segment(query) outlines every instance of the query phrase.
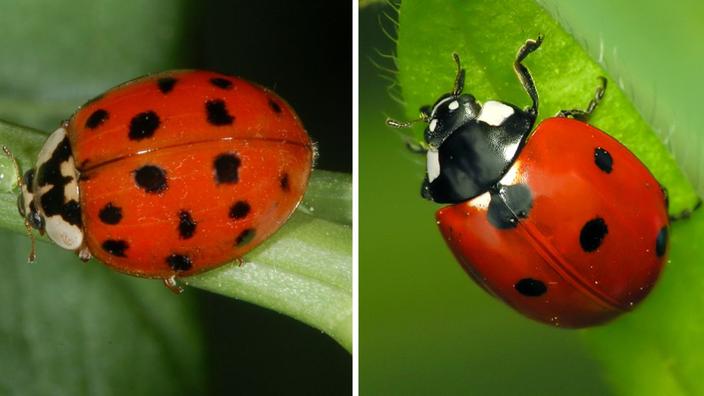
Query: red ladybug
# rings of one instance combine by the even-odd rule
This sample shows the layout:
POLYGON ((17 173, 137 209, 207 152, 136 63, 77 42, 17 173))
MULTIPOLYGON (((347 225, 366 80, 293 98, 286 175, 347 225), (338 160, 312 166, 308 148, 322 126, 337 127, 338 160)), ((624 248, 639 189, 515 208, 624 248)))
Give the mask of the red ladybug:
MULTIPOLYGON (((458 72, 454 91, 441 97, 432 108, 422 108, 422 120, 428 123, 423 148, 427 156, 427 174, 422 187, 422 197, 435 202, 453 204, 439 210, 436 215, 439 227, 447 243, 468 274, 482 287, 528 317, 551 325, 576 328, 600 324, 634 308, 651 291, 667 259, 669 223, 666 192, 644 165, 625 147, 605 133, 579 120, 586 120, 603 95, 606 79, 586 111, 570 110, 543 121, 533 130, 538 112, 538 97, 531 75, 521 61, 538 48, 543 40, 529 40, 519 49, 514 65, 515 70, 533 105, 524 110, 505 102, 489 101, 481 104, 471 95, 462 93, 464 74, 457 57, 458 72)), ((412 124, 389 120, 390 126, 405 127, 412 124)))
POLYGON ((177 289, 176 278, 195 274, 239 258, 263 241, 283 224, 301 200, 312 168, 313 146, 295 112, 273 92, 238 78, 204 71, 172 71, 144 77, 119 86, 86 104, 48 138, 38 156, 36 167, 24 173, 18 207, 27 224, 47 235, 62 248, 76 251, 83 260, 95 257, 116 270, 137 276, 163 279, 170 288, 177 289))

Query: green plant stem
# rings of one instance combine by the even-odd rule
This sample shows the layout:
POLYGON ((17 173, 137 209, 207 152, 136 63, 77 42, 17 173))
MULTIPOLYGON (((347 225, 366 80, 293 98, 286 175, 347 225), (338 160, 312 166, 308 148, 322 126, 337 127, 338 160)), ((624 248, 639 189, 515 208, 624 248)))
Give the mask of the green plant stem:
MULTIPOLYGON (((227 296, 248 301, 298 319, 328 334, 350 352, 352 343, 352 257, 351 214, 352 200, 351 175, 315 170, 311 177, 308 191, 299 209, 283 227, 265 243, 246 256, 243 264, 231 263, 209 272, 184 279, 187 284, 227 296)), ((24 170, 31 167, 46 137, 44 133, 16 125, 0 122, 0 144, 7 145, 24 170)), ((21 217, 17 214, 15 183, 18 176, 9 159, 3 156, 0 159, 0 228, 25 233, 21 217)))

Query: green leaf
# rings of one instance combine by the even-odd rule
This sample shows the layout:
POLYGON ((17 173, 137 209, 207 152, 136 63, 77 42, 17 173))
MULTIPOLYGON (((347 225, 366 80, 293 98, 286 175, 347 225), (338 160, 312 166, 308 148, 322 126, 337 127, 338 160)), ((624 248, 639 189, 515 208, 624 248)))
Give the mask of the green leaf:
POLYGON ((204 357, 202 334, 195 321, 193 300, 185 296, 178 298, 158 284, 117 274, 96 263, 83 264, 71 253, 42 242, 38 244, 38 262, 27 264, 29 239, 2 231, 0 241, 2 255, 3 285, 0 289, 0 371, 0 394, 45 395, 105 394, 128 393, 137 395, 158 394, 189 395, 198 394, 204 383, 203 373, 204 357))
MULTIPOLYGON (((441 0, 432 0, 420 4, 404 2, 400 15, 400 25, 397 49, 399 69, 398 76, 406 105, 408 118, 415 118, 419 107, 430 104, 443 93, 450 92, 454 79, 454 66, 451 56, 452 52, 458 52, 467 71, 465 90, 474 94, 480 101, 498 99, 524 106, 530 101, 515 77, 512 67, 516 52, 525 40, 543 34, 546 38, 541 48, 525 60, 535 80, 540 97, 540 119, 552 116, 562 109, 584 108, 592 97, 600 76, 610 77, 587 54, 547 13, 534 3, 502 0, 497 2, 475 1, 448 4, 441 0), (437 6, 438 14, 432 12, 437 6)), ((664 146, 614 82, 609 79, 609 87, 603 101, 590 122, 619 140, 638 156, 669 191, 672 211, 677 212, 692 207, 696 200, 695 193, 664 146)))
MULTIPOLYGON (((618 78, 630 69, 615 69, 616 80, 612 79, 612 69, 603 70, 584 50, 548 13, 531 1, 515 2, 509 0, 456 2, 407 0, 403 2, 400 12, 397 50, 398 78, 404 98, 407 118, 415 118, 420 105, 431 104, 441 94, 450 91, 454 77, 454 67, 450 54, 458 51, 467 70, 465 91, 473 93, 480 101, 498 99, 526 106, 530 102, 515 77, 511 66, 517 49, 525 40, 543 33, 545 40, 541 49, 529 56, 526 62, 534 77, 541 98, 540 119, 551 116, 561 109, 584 108, 593 94, 599 76, 610 78, 606 96, 590 122, 611 134, 631 149, 669 190, 673 213, 692 207, 698 197, 658 136, 621 90, 618 78)), ((698 212, 691 219, 673 224, 669 263, 652 295, 636 310, 605 326, 582 331, 587 343, 603 365, 614 391, 623 395, 702 394, 704 389, 700 374, 704 368, 697 347, 704 335, 702 280, 704 276, 700 263, 704 254, 698 239, 704 231, 704 214, 698 212)), ((673 125, 684 128, 692 123, 666 110, 678 107, 680 102, 664 103, 647 87, 633 87, 641 110, 649 103, 657 103, 659 117, 647 117, 659 130, 666 130, 673 125)), ((692 145, 684 150, 692 159, 684 162, 689 168, 694 161, 699 168, 700 132, 682 136, 679 145, 692 145)), ((659 45, 646 47, 660 57, 669 57, 670 46, 658 41, 659 45)), ((585 30, 601 27, 601 19, 576 25, 585 30)), ((652 29, 660 18, 651 14, 650 23, 641 29, 652 29)), ((629 7, 621 23, 634 15, 629 7)), ((671 72, 666 67, 662 72, 671 78, 671 72)), ((577 37, 594 37, 594 32, 577 37)), ((418 126, 414 136, 422 136, 418 126)), ((583 4, 586 11, 592 4, 583 4)), ((679 37, 692 37, 684 33, 679 37)))
POLYGON ((248 301, 280 312, 300 320, 327 333, 350 352, 352 345, 352 318, 351 227, 312 217, 299 211, 288 221, 286 225, 262 245, 246 256, 244 265, 230 264, 184 280, 191 285, 228 296, 248 301))

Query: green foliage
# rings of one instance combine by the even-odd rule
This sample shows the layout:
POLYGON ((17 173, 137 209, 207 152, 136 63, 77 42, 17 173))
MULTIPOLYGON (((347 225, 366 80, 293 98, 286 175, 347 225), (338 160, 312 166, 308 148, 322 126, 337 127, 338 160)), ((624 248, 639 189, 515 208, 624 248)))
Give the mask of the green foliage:
MULTIPOLYGON (((480 101, 499 99, 521 105, 529 103, 513 73, 511 65, 517 49, 527 39, 542 34, 546 37, 542 48, 530 56, 526 62, 534 77, 541 98, 540 119, 551 116, 561 109, 584 108, 593 94, 599 76, 607 76, 610 84, 604 100, 590 122, 610 133, 631 149, 670 191, 673 213, 694 206, 697 196, 666 148, 619 87, 629 71, 623 63, 618 70, 603 70, 563 28, 535 3, 528 1, 516 2, 508 0, 492 1, 449 2, 441 0, 421 1, 403 1, 400 11, 397 50, 398 77, 408 118, 415 118, 420 105, 431 104, 440 94, 450 91, 454 77, 454 67, 450 54, 458 51, 467 70, 465 91, 472 92, 480 101)), ((699 264, 703 253, 697 240, 704 231, 703 213, 699 212, 692 219, 673 224, 670 260, 660 282, 650 297, 637 309, 610 324, 581 332, 595 356, 601 361, 614 392, 622 395, 704 394, 704 386, 699 375, 703 368, 696 349, 704 335, 704 320, 701 316, 703 274, 699 264)), ((687 142, 685 166, 699 166, 700 132, 693 131, 678 140, 687 142)), ((635 86, 640 111, 647 104, 654 103, 667 109, 678 107, 677 103, 662 104, 655 91, 635 86)), ((666 130, 673 125, 690 125, 675 112, 664 111, 657 114, 655 127, 666 130)), ((640 50, 657 53, 656 57, 667 58, 671 48, 661 43, 640 50)), ((621 30, 628 30, 632 8, 624 8, 621 20, 621 30)), ((603 25, 597 14, 589 24, 579 20, 578 27, 589 29, 603 25)), ((651 24, 641 28, 647 30, 658 25, 658 17, 650 15, 651 24)), ((558 15, 561 3, 550 2, 558 15)), ((595 38, 591 32, 576 36, 595 38)), ((592 54, 598 48, 591 40, 592 54)), ((419 126, 414 136, 421 136, 419 126)))

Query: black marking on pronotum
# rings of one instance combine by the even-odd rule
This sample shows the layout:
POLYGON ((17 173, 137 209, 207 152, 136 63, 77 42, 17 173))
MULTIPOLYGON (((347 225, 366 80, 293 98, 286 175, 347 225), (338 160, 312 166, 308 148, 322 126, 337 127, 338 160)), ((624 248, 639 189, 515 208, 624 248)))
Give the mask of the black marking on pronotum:
POLYGON ((281 175, 280 180, 280 187, 282 191, 286 192, 290 191, 289 177, 288 173, 285 172, 281 175))
POLYGON ((119 257, 126 257, 125 252, 129 247, 128 243, 124 240, 119 240, 109 239, 102 242, 102 249, 108 253, 114 256, 119 257))
POLYGON ((227 183, 232 184, 237 183, 239 179, 238 170, 242 160, 234 153, 224 153, 217 156, 214 161, 215 180, 219 184, 227 183))
POLYGON ((658 234, 656 238, 656 255, 661 258, 666 252, 668 237, 668 231, 667 227, 662 227, 658 234))
POLYGON ((109 114, 106 110, 102 109, 97 109, 87 118, 85 124, 85 128, 92 129, 96 129, 101 125, 109 118, 109 114))
POLYGON ((542 281, 530 278, 523 278, 517 282, 513 287, 521 294, 528 297, 539 297, 547 292, 547 286, 542 281))
POLYGON ((275 113, 280 114, 282 111, 281 107, 277 102, 270 98, 268 100, 268 104, 269 106, 275 113))
POLYGON ((508 229, 516 227, 520 220, 527 217, 532 207, 532 195, 528 186, 524 184, 517 184, 508 186, 501 185, 497 191, 491 193, 491 198, 487 213, 488 220, 491 224, 500 229, 508 229))
POLYGON ((235 219, 242 219, 246 217, 250 212, 251 208, 248 202, 244 201, 239 201, 231 206, 229 213, 229 217, 235 219))
POLYGON ((611 173, 613 166, 613 159, 609 152, 604 149, 600 147, 596 147, 594 151, 594 159, 595 163, 599 169, 608 174, 611 173))
POLYGON ((582 227, 580 234, 580 245, 585 252, 595 252, 601 245, 605 236, 608 234, 608 228, 603 218, 597 217, 590 220, 582 227))
POLYGON ((160 167, 153 165, 146 165, 134 171, 134 175, 136 184, 147 193, 152 193, 156 194, 161 193, 167 189, 168 187, 166 176, 166 172, 160 167))
POLYGON ((213 125, 218 126, 231 125, 234 121, 234 117, 230 115, 225 104, 224 100, 220 99, 206 101, 205 106, 207 118, 208 122, 213 125))
POLYGON ((169 76, 165 77, 162 77, 157 80, 157 84, 158 88, 163 94, 167 94, 169 93, 173 90, 175 83, 176 85, 177 80, 176 78, 169 76))
POLYGON ((64 221, 80 227, 82 224, 80 213, 80 205, 76 200, 65 201, 64 187, 73 181, 75 177, 62 175, 61 170, 61 165, 72 157, 72 153, 68 137, 65 137, 57 146, 48 160, 39 166, 36 175, 36 182, 39 187, 46 186, 52 186, 49 190, 42 194, 40 200, 41 206, 46 217, 60 215, 64 221))
POLYGON ((74 200, 69 200, 64 206, 62 214, 62 218, 70 224, 80 227, 82 226, 81 208, 79 203, 74 200))
POLYGON ((179 224, 178 228, 180 239, 187 239, 191 238, 194 234, 196 230, 197 223, 193 219, 189 211, 185 210, 181 210, 179 213, 179 224))
POLYGON ((159 116, 153 111, 147 111, 138 114, 131 119, 129 127, 129 139, 138 141, 143 139, 152 137, 159 126, 161 122, 159 116))
POLYGON ((254 238, 255 234, 255 230, 251 228, 250 228, 243 230, 238 236, 235 241, 235 246, 240 247, 245 245, 249 243, 254 238))
POLYGON ((122 211, 121 207, 115 206, 112 202, 108 202, 104 207, 100 209, 99 213, 99 217, 102 222, 106 224, 112 225, 116 225, 121 221, 122 217, 122 211))
POLYGON ((184 271, 189 271, 192 267, 192 262, 189 256, 185 255, 177 254, 171 254, 166 258, 166 262, 172 270, 179 272, 184 271))
POLYGON ((225 78, 220 77, 210 78, 210 83, 215 86, 222 89, 226 89, 227 90, 232 88, 234 83, 230 80, 225 78))

